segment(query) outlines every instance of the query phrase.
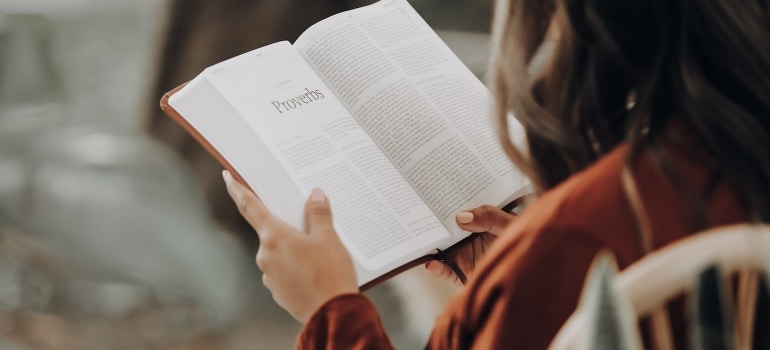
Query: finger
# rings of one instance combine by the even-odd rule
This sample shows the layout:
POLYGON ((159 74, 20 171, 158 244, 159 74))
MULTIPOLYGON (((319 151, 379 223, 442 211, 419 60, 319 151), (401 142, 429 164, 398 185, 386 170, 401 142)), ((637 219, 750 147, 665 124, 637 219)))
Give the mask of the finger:
POLYGON ((261 230, 273 217, 261 201, 256 196, 253 192, 241 184, 234 180, 229 171, 225 170, 221 173, 226 184, 227 191, 230 196, 236 205, 240 213, 259 234, 261 230))
POLYGON ((483 206, 460 212, 456 216, 456 221, 459 226, 464 229, 473 232, 488 232, 497 235, 502 232, 505 228, 516 216, 505 212, 498 208, 490 205, 483 205, 483 206))
POLYGON ((267 257, 265 251, 266 250, 262 248, 264 247, 260 247, 255 257, 255 261, 257 266, 261 271, 265 272, 267 271, 268 263, 267 257))
POLYGON ((272 291, 272 280, 267 273, 263 273, 262 278, 262 282, 263 284, 267 289, 272 291))
POLYGON ((460 283, 453 271, 444 264, 438 261, 433 260, 426 263, 425 267, 429 274, 434 277, 439 278, 450 280, 450 281, 456 283, 460 283))
POLYGON ((425 266, 426 270, 434 277, 440 278, 444 275, 446 267, 441 264, 440 262, 434 261, 430 261, 425 264, 425 266))
POLYGON ((306 203, 305 214, 305 232, 311 234, 328 234, 334 232, 330 204, 324 192, 318 188, 314 188, 306 203))

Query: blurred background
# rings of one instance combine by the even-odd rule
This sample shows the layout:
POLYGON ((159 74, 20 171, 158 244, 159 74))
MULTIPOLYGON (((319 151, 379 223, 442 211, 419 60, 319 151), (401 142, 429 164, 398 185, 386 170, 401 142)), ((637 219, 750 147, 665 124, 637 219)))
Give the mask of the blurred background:
MULTIPOLYGON (((244 223, 224 191, 218 163, 157 108, 161 94, 195 76, 208 65, 278 40, 294 40, 308 25, 338 12, 372 2, 361 0, 0 0, 0 349, 290 349, 301 326, 277 306, 261 284, 261 275, 252 262, 259 243, 250 228, 244 223)), ((383 321, 397 348, 419 348, 426 341, 434 318, 454 289, 417 268, 367 292, 382 313, 383 321)), ((492 0, 411 0, 412 4, 479 78, 485 75, 492 0)))

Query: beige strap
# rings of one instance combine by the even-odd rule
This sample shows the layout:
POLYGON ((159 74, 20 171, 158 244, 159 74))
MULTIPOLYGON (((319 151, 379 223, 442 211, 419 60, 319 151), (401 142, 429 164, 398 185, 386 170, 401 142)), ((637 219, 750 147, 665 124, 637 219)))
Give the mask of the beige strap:
POLYGON ((627 165, 622 168, 622 185, 635 219, 638 230, 640 243, 643 250, 641 255, 645 255, 652 251, 653 247, 652 238, 652 230, 648 219, 648 215, 643 205, 638 188, 633 178, 631 167, 627 165))
POLYGON ((758 292, 759 276, 757 270, 752 270, 743 269, 739 273, 737 306, 735 312, 734 347, 737 350, 751 349, 753 334, 754 322, 758 292))
POLYGON ((664 304, 654 311, 651 316, 651 326, 654 348, 658 350, 674 350, 673 339, 668 311, 664 304))
MULTIPOLYGON (((622 185, 637 224, 637 231, 639 234, 639 241, 642 248, 642 256, 646 255, 653 250, 652 235, 652 231, 646 210, 645 210, 638 187, 634 179, 630 165, 625 165, 622 170, 622 185)), ((670 350, 674 348, 669 317, 665 304, 662 304, 657 310, 653 312, 650 319, 653 344, 657 350, 670 350)))

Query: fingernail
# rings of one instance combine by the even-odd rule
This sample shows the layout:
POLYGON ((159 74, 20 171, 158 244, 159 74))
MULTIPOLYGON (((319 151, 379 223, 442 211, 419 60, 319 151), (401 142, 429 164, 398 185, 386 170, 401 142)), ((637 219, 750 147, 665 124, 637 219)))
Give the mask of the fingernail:
POLYGON ((323 202, 326 200, 326 196, 324 192, 319 188, 314 188, 311 193, 311 201, 316 202, 323 202))
POLYGON ((459 223, 466 224, 470 223, 474 220, 474 216, 472 212, 463 211, 456 213, 456 218, 459 223))
POLYGON ((229 186, 232 182, 233 181, 233 177, 232 176, 228 170, 223 170, 222 172, 222 176, 226 184, 227 185, 229 186))
POLYGON ((228 193, 232 196, 231 197, 236 204, 240 204, 243 199, 243 195, 238 186, 234 186, 234 182, 233 178, 231 174, 228 170, 223 170, 222 175, 226 185, 228 193))

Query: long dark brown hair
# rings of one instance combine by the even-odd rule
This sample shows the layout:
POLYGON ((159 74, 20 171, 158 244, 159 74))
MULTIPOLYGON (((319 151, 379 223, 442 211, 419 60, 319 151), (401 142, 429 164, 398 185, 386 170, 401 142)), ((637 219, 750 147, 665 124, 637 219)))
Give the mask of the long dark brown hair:
MULTIPOLYGON (((670 121, 677 120, 691 128, 706 153, 737 192, 752 220, 770 222, 770 0, 498 0, 494 24, 495 48, 492 65, 492 87, 496 100, 496 116, 503 147, 516 164, 531 178, 538 191, 545 191, 584 168, 621 143, 628 142, 633 155, 645 150, 655 152, 670 121), (522 152, 514 147, 509 140, 507 121, 511 111, 526 129, 528 149, 522 152), (554 36, 555 46, 551 58, 542 69, 532 72, 532 62, 537 53, 554 36)), ((664 169, 674 168, 661 153, 656 158, 664 169)))

